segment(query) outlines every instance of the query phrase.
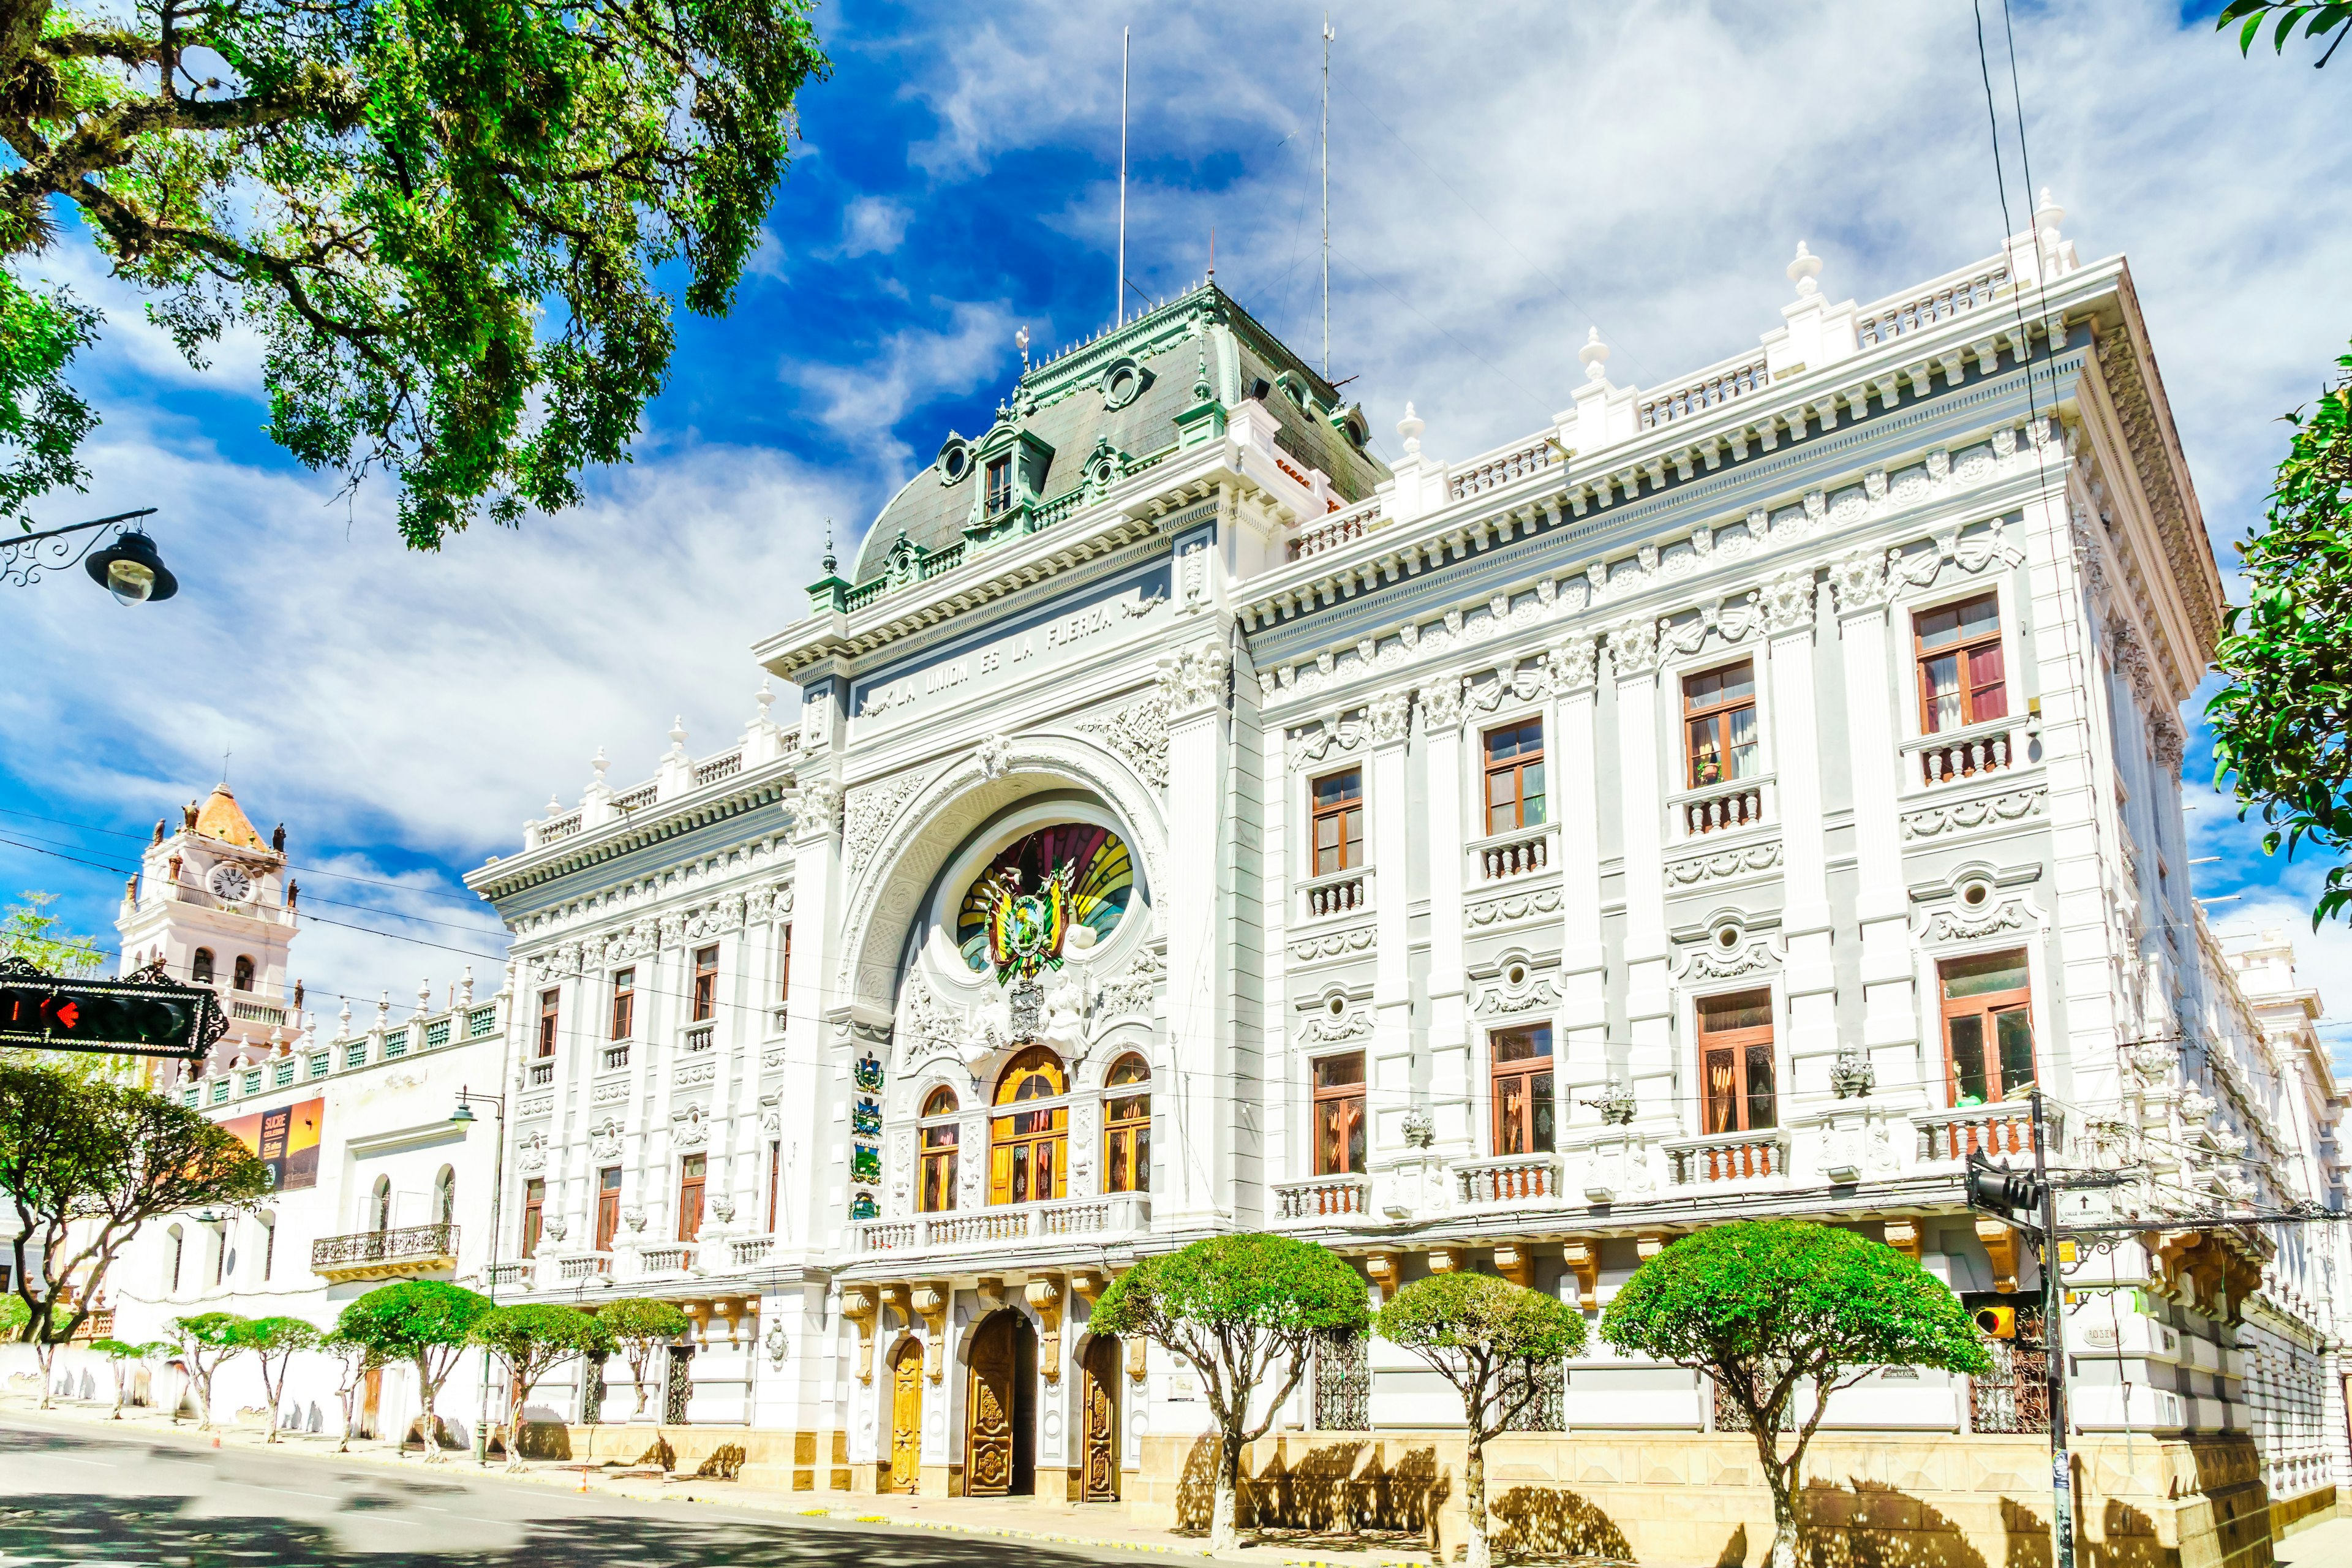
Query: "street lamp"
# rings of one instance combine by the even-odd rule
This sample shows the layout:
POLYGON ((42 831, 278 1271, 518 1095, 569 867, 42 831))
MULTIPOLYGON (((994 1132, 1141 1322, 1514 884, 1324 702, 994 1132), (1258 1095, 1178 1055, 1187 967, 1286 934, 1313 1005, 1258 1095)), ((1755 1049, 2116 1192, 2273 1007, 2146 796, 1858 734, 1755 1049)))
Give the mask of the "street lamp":
POLYGON ((153 513, 156 508, 146 508, 89 521, 0 539, 0 584, 26 587, 38 583, 46 572, 64 570, 80 562, 93 581, 107 588, 121 605, 129 605, 168 599, 177 593, 177 579, 163 563, 152 540, 142 530, 119 526, 153 513), (93 549, 110 536, 100 531, 116 529, 112 542, 101 551, 93 549))
MULTIPOLYGON (((464 1132, 478 1119, 471 1107, 478 1102, 493 1106, 499 1134, 495 1158, 488 1247, 484 1270, 485 1294, 495 1306, 497 1283, 496 1255, 498 1249, 503 1176, 504 1125, 504 1099, 499 1096, 471 1095, 462 1085, 448 1121, 464 1132)), ((482 1349, 477 1417, 473 1446, 478 1466, 487 1467, 490 1372, 490 1353, 487 1344, 482 1349)), ((509 1447, 520 1440, 510 1415, 509 1447)))

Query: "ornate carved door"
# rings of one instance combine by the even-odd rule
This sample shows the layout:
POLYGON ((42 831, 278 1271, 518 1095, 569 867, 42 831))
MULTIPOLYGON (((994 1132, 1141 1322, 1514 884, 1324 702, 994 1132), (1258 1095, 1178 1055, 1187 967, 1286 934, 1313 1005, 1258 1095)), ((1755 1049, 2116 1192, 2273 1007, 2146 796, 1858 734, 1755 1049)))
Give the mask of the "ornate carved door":
POLYGON ((1013 1314, 1000 1313, 982 1324, 974 1340, 971 1359, 965 1491, 969 1496, 1003 1496, 1009 1493, 1013 1478, 1015 1354, 1013 1314))
POLYGON ((1084 1426, 1083 1498, 1087 1502, 1117 1501, 1119 1494, 1118 1399, 1117 1380, 1119 1370, 1118 1341, 1106 1335, 1092 1339, 1084 1362, 1083 1417, 1084 1426))
POLYGON ((921 1446, 923 1346, 910 1338, 903 1342, 893 1359, 892 1445, 889 1487, 893 1492, 912 1493, 918 1489, 921 1446))

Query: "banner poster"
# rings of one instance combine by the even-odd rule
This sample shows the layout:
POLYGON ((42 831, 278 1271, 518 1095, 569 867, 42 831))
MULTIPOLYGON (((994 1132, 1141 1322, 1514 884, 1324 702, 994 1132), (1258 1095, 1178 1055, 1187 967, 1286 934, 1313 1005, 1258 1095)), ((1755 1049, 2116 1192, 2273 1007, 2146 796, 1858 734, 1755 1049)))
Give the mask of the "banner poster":
POLYGON ((261 1158, 269 1172, 271 1189, 279 1192, 315 1188, 318 1177, 324 1099, 311 1099, 286 1107, 227 1120, 218 1124, 261 1158))

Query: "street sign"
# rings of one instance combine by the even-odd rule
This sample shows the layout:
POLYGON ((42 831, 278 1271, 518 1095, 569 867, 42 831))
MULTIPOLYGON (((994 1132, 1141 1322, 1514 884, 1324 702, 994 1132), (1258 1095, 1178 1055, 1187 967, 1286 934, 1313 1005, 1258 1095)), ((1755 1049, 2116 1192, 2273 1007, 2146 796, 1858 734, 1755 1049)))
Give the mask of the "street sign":
POLYGON ((0 958, 0 1042, 53 1050, 202 1060, 226 1031, 227 1021, 211 987, 173 984, 157 964, 119 980, 68 978, 46 973, 21 958, 0 958))

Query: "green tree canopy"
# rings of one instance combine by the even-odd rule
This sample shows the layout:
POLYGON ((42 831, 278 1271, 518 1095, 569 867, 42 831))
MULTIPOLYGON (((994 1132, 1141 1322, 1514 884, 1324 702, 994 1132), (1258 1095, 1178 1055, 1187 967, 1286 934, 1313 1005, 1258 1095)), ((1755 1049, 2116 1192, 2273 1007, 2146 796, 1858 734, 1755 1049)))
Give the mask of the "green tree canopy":
POLYGON ((2223 30, 2239 24, 2242 55, 2249 54, 2267 23, 2272 25, 2274 52, 2281 54, 2300 26, 2304 38, 2332 37, 2326 51, 2314 66, 2324 68, 2347 35, 2352 35, 2352 4, 2345 0, 2231 0, 2217 17, 2217 30, 2223 30))
POLYGON ((522 1468, 521 1413, 530 1388, 555 1368, 574 1358, 609 1353, 616 1343, 612 1327, 598 1317, 575 1307, 544 1303, 497 1306, 476 1321, 470 1333, 471 1341, 488 1349, 504 1362, 509 1371, 509 1415, 506 1445, 510 1470, 522 1468))
POLYGON ((1795 1500, 1804 1456, 1833 1394, 1880 1366, 1920 1366, 1963 1373, 1988 1372, 1990 1362, 1970 1321, 1948 1289, 1899 1251, 1850 1231, 1801 1221, 1746 1221, 1715 1226, 1675 1241, 1639 1268, 1603 1313, 1601 1337, 1615 1347, 1706 1372, 1748 1419, 1774 1502, 1774 1568, 1793 1568, 1802 1523, 1795 1500), (1789 1452, 1780 1449, 1784 1428, 1795 1432, 1789 1452))
POLYGON ((259 1357, 269 1416, 268 1443, 278 1442, 279 1413, 288 1375, 296 1353, 319 1348, 323 1337, 320 1330, 305 1319, 283 1315, 265 1317, 249 1321, 243 1335, 243 1345, 259 1357))
POLYGON ((423 1437, 427 1461, 438 1460, 440 1432, 435 1400, 477 1322, 493 1307, 488 1297, 446 1281, 415 1280, 382 1287, 350 1302, 340 1316, 335 1337, 362 1345, 383 1361, 407 1360, 415 1366, 419 1383, 423 1437))
POLYGON ((213 1382, 221 1365, 247 1349, 251 1321, 238 1314, 213 1311, 174 1318, 170 1337, 173 1352, 183 1360, 201 1404, 200 1429, 214 1426, 213 1382))
POLYGON ((1365 1282, 1346 1261, 1322 1246, 1265 1233, 1204 1237, 1175 1252, 1147 1258, 1115 1280, 1095 1305, 1089 1325, 1096 1332, 1148 1338, 1195 1368, 1220 1434, 1209 1550, 1232 1551, 1236 1543, 1235 1514, 1241 1449, 1268 1430, 1276 1411, 1306 1374, 1315 1343, 1321 1335, 1363 1331, 1370 1320, 1365 1282))
POLYGON ((0 130, 13 155, 0 174, 0 511, 14 517, 42 489, 84 479, 76 450, 96 416, 63 379, 68 361, 100 326, 91 309, 37 274, 37 253, 66 239, 58 212, 68 208, 117 275, 151 294, 150 313, 196 367, 226 329, 247 326, 263 339, 270 435, 304 463, 357 477, 380 467, 398 479, 402 533, 428 549, 482 513, 499 522, 576 501, 579 467, 624 459, 644 405, 662 385, 674 338, 656 270, 676 267, 687 306, 708 316, 726 311, 788 156, 797 91, 825 67, 803 0, 556 0, 524 7, 469 0, 190 0, 120 9, 18 0, 0 8, 0 130))
POLYGON ((50 1067, 0 1060, 0 1194, 5 1194, 19 1224, 13 1245, 15 1289, 29 1310, 16 1337, 39 1346, 68 1342, 94 1308, 110 1265, 145 1224, 161 1215, 205 1206, 247 1207, 268 1193, 268 1170, 249 1148, 196 1111, 122 1081, 87 1078, 50 1067))
POLYGON ((172 1348, 168 1341, 132 1342, 108 1336, 90 1341, 89 1349, 112 1363, 114 1371, 115 1400, 110 1418, 120 1420, 121 1409, 127 1399, 129 1381, 139 1364, 169 1353, 172 1348))
POLYGON ((1469 1517, 1468 1568, 1486 1568, 1489 1561, 1483 1447, 1486 1441, 1505 1430, 1543 1393, 1538 1370, 1583 1348, 1587 1335, 1582 1315, 1560 1300, 1495 1276, 1454 1271, 1427 1276, 1401 1288, 1379 1310, 1375 1328, 1381 1337, 1412 1352, 1447 1379, 1463 1396, 1468 1438, 1465 1496, 1469 1517))
POLYGON ((2352 353, 2337 361, 2345 373, 2311 410, 2286 416, 2295 433, 2277 473, 2263 527, 2238 545, 2251 596, 2247 605, 2230 606, 2215 663, 2229 682, 2207 705, 2216 742, 2216 779, 2231 775, 2242 815, 2258 808, 2266 826, 2264 850, 2292 855, 2306 840, 2336 858, 2315 910, 2314 925, 2352 909, 2352 353))
POLYGON ((636 1400, 635 1414, 642 1415, 646 1405, 651 1362, 658 1350, 689 1331, 691 1324, 686 1314, 674 1303, 651 1298, 623 1298, 605 1302, 597 1309, 596 1315, 621 1350, 632 1372, 636 1400))

